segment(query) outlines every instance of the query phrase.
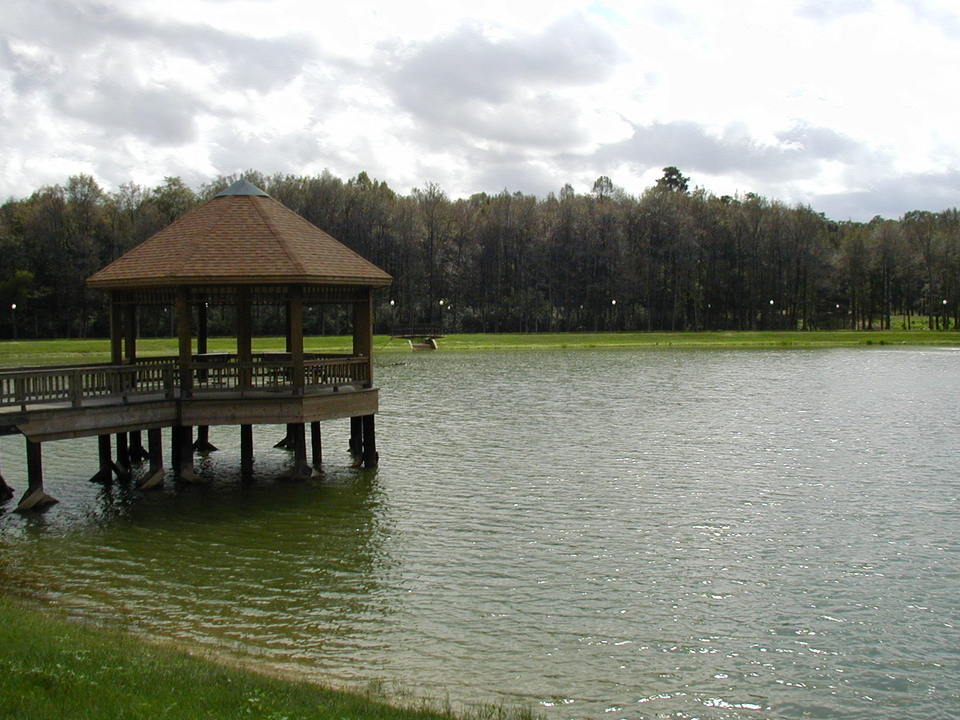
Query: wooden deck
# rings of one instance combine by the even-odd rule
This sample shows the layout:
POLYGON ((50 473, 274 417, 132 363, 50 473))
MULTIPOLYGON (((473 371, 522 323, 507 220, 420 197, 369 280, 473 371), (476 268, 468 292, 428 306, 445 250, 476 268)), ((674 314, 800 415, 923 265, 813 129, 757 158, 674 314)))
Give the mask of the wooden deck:
POLYGON ((303 383, 294 384, 294 366, 288 353, 263 353, 254 356, 250 362, 239 362, 233 354, 194 355, 190 368, 190 389, 185 393, 177 357, 142 358, 125 365, 103 364, 8 369, 0 371, 0 434, 21 433, 34 442, 89 436, 176 425, 220 425, 300 423, 377 413, 378 392, 370 383, 368 358, 359 356, 305 354, 303 383))

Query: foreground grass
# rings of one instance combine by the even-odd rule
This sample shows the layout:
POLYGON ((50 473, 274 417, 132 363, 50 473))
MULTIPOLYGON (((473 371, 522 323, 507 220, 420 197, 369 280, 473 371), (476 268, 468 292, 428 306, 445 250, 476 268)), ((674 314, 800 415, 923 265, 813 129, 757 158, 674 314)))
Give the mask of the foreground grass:
MULTIPOLYGON (((397 708, 368 697, 249 672, 167 648, 146 644, 132 636, 70 621, 47 610, 38 610, 17 599, 0 596, 0 717, 11 720, 97 719, 228 720, 236 718, 267 720, 359 719, 372 720, 451 720, 456 716, 450 711, 397 708)), ((525 713, 487 707, 473 716, 491 719, 531 717, 525 713)))
MULTIPOLYGON (((532 349, 653 348, 815 348, 869 346, 960 346, 960 330, 936 331, 915 329, 884 331, 755 331, 731 332, 661 332, 501 334, 452 334, 439 341, 442 350, 528 350, 532 349)), ((106 339, 0 341, 0 367, 107 362, 109 358, 109 345, 106 339)), ((321 352, 350 352, 352 339, 344 335, 306 338, 307 350, 321 352)), ((171 338, 138 339, 138 353, 141 357, 177 354, 176 340, 171 338)), ((374 345, 376 353, 410 352, 405 340, 376 335, 374 345)), ((283 351, 284 338, 267 337, 254 339, 254 351, 283 351)), ((210 338, 209 347, 210 352, 235 352, 235 338, 210 338)))

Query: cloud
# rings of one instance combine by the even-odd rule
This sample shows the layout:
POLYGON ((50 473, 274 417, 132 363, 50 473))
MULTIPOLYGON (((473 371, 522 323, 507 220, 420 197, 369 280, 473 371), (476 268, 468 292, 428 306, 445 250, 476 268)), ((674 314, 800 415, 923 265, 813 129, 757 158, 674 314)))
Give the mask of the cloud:
POLYGON ((176 86, 145 87, 136 85, 124 79, 99 79, 83 90, 59 88, 51 94, 51 102, 63 115, 86 121, 107 136, 115 131, 136 136, 150 143, 161 145, 182 145, 197 139, 197 114, 209 106, 189 91, 176 86))
POLYGON ((830 129, 800 125, 779 134, 777 144, 760 143, 733 125, 720 135, 712 134, 702 125, 688 121, 675 121, 634 127, 633 135, 626 140, 603 146, 592 159, 602 164, 629 163, 642 170, 670 165, 679 167, 684 171, 694 171, 714 175, 744 174, 769 180, 784 180, 813 176, 818 162, 824 160, 852 161, 863 157, 865 151, 856 141, 830 129))
POLYGON ((802 124, 777 134, 777 138, 788 145, 788 147, 811 158, 831 160, 855 161, 863 158, 865 150, 860 143, 845 135, 826 127, 815 127, 802 124))
POLYGON ((305 130, 270 136, 247 136, 228 128, 224 128, 209 145, 211 163, 223 176, 249 169, 255 169, 268 175, 277 172, 285 172, 292 168, 325 167, 329 164, 340 165, 344 164, 336 152, 340 148, 327 149, 311 130, 305 130))
POLYGON ((954 5, 947 5, 948 10, 943 7, 938 7, 936 3, 929 0, 902 0, 903 4, 910 9, 916 18, 938 29, 949 38, 955 39, 960 33, 960 17, 957 13, 954 5))
MULTIPOLYGON (((141 65, 153 54, 157 57, 175 55, 201 63, 233 87, 251 88, 263 92, 290 81, 317 54, 311 42, 302 37, 261 38, 230 33, 205 25, 174 21, 161 21, 133 15, 107 4, 90 0, 33 0, 26 11, 24 2, 15 1, 14 21, 6 27, 6 33, 60 56, 61 60, 83 60, 87 53, 101 54, 103 50, 134 55, 141 65)), ((82 65, 75 70, 83 71, 82 65)))
POLYGON ((495 38, 478 25, 463 25, 451 34, 407 48, 394 49, 389 62, 393 67, 384 80, 399 106, 426 126, 447 128, 474 140, 559 147, 584 141, 584 132, 579 123, 582 108, 564 98, 564 89, 602 83, 625 57, 610 34, 579 13, 565 17, 537 34, 495 38))
POLYGON ((867 13, 874 9, 874 0, 806 0, 799 5, 796 12, 799 16, 818 21, 830 21, 847 15, 867 13))
POLYGON ((946 208, 960 206, 960 170, 937 173, 916 173, 884 176, 869 180, 856 190, 815 195, 809 201, 814 208, 835 219, 867 220, 877 214, 889 218, 897 218, 912 210, 927 210, 938 212, 946 208))
MULTIPOLYGON (((42 99, 62 124, 66 120, 82 121, 108 138, 122 133, 163 145, 188 143, 197 138, 197 117, 211 110, 224 91, 237 90, 265 93, 294 79, 314 54, 308 43, 297 38, 265 39, 238 36, 206 26, 175 22, 162 22, 134 16, 102 3, 37 0, 27 8, 25 3, 15 2, 0 50, 0 64, 12 74, 11 88, 23 100, 28 96, 42 99)), ((221 106, 216 111, 229 116, 230 110, 221 106)))

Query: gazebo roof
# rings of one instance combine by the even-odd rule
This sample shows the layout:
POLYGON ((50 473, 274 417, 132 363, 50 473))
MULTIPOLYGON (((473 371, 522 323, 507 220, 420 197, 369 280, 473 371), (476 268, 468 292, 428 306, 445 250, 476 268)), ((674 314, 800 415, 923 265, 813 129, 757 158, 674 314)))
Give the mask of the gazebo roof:
POLYGON ((104 289, 158 288, 189 285, 282 284, 384 286, 392 282, 391 276, 246 180, 239 180, 206 203, 188 212, 87 279, 89 287, 104 289))

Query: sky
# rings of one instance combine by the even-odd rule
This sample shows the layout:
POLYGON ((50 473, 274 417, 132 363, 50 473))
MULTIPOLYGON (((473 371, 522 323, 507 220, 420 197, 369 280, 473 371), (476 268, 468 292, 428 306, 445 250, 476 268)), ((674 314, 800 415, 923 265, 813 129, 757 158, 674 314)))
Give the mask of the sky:
POLYGON ((315 175, 327 170, 344 180, 364 171, 401 193, 436 182, 451 198, 505 190, 545 196, 567 184, 584 194, 602 174, 629 194, 642 194, 672 164, 690 178, 690 184, 718 195, 754 193, 790 204, 806 204, 836 220, 898 217, 910 210, 940 210, 960 205, 960 4, 953 0, 472 0, 327 2, 323 0, 4 0, 0 33, 0 198, 21 197, 80 173, 91 175, 108 191, 130 182, 151 187, 174 175, 196 188, 217 177, 253 169, 268 174, 315 175))

